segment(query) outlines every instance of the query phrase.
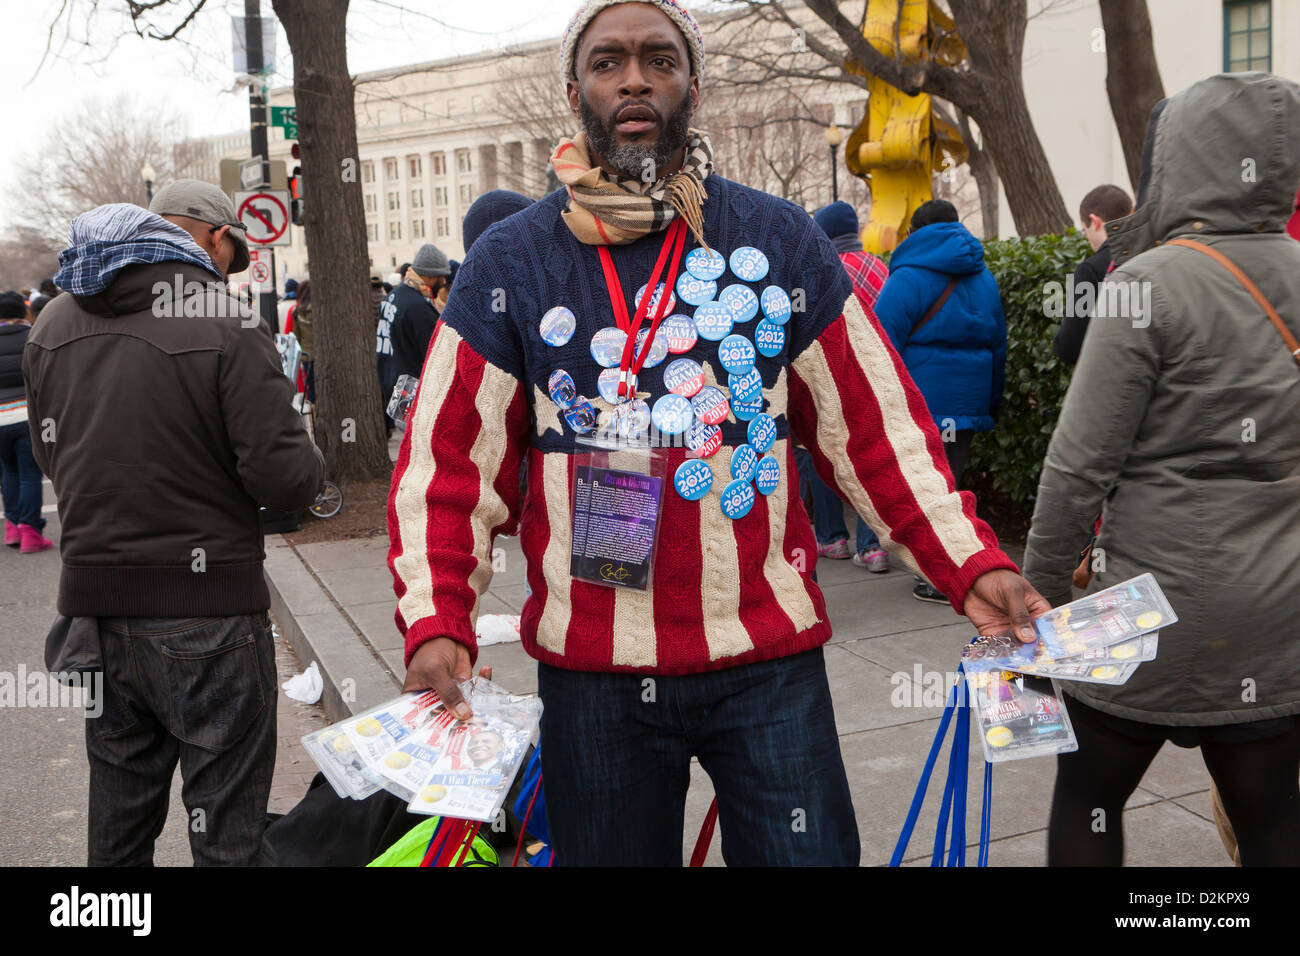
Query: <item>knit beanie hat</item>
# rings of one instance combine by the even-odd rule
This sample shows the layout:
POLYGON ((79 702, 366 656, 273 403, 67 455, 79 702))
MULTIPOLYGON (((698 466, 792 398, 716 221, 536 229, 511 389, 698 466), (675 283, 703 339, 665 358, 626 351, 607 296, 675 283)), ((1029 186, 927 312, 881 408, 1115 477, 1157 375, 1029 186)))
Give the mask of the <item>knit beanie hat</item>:
POLYGON ((27 313, 27 304, 20 292, 12 291, 0 292, 0 319, 5 320, 25 318, 27 313))
POLYGON ((704 45, 701 31, 694 17, 676 0, 585 0, 569 23, 563 35, 560 54, 563 80, 576 79, 575 60, 579 39, 591 20, 605 9, 622 3, 633 2, 646 3, 658 9, 672 20, 683 35, 688 51, 691 67, 691 73, 702 80, 703 76, 704 45))
POLYGON ((447 256, 433 244, 425 243, 417 252, 411 264, 411 268, 420 276, 425 277, 447 276, 451 273, 447 256))
POLYGON ((490 226, 531 205, 533 201, 528 197, 512 191, 498 189, 487 192, 476 198, 464 217, 462 229, 462 240, 467 253, 479 236, 490 226))
POLYGON ((838 236, 848 234, 856 235, 860 229, 857 215, 852 206, 844 201, 836 201, 817 211, 813 217, 816 224, 832 239, 838 236))

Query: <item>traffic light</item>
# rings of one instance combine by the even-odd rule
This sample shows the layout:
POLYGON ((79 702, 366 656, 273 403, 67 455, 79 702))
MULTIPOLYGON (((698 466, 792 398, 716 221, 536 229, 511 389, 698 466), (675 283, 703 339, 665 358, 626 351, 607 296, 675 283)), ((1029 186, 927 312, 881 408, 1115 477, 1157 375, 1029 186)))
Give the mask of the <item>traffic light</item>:
POLYGON ((304 225, 304 206, 301 188, 302 186, 301 166, 295 166, 292 175, 289 180, 289 186, 291 198, 291 219, 294 225, 304 225))

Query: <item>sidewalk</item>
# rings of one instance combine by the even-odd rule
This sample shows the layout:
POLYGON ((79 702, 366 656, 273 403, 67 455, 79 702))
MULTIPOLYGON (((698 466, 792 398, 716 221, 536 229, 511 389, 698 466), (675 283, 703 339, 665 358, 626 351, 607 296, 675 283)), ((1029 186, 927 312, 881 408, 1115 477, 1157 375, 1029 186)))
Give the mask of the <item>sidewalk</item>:
MULTIPOLYGON (((817 569, 835 634, 825 653, 839 734, 861 836, 863 865, 887 864, 943 709, 923 697, 915 673, 953 671, 971 630, 950 608, 915 601, 911 574, 896 567, 887 574, 870 574, 846 561, 821 560, 817 569), (911 705, 901 698, 910 689, 911 705)), ((326 676, 326 705, 332 720, 373 705, 397 692, 403 672, 403 643, 393 621, 395 601, 386 561, 387 537, 291 546, 280 537, 268 538, 267 576, 273 591, 273 614, 305 663, 318 659, 326 676)), ((1230 866, 1216 832, 1210 806, 1209 777, 1198 752, 1165 745, 1130 801, 1124 821, 1129 864, 1157 866, 1230 866)), ((1045 861, 1045 833, 1055 769, 1052 759, 1038 758, 999 765, 994 770, 991 865, 1042 866, 1045 861)), ((497 572, 481 602, 480 613, 518 614, 524 600, 524 562, 516 539, 498 538, 497 572)), ((494 679, 516 693, 536 692, 536 665, 517 643, 482 648, 479 663, 493 665, 494 679)), ((946 749, 907 853, 910 863, 928 865, 946 761, 946 749)), ((713 793, 707 775, 695 764, 687 802, 684 856, 688 856, 713 793)), ((972 846, 978 839, 983 757, 977 740, 972 739, 967 831, 972 846)), ((708 863, 721 866, 720 837, 716 833, 708 863)))

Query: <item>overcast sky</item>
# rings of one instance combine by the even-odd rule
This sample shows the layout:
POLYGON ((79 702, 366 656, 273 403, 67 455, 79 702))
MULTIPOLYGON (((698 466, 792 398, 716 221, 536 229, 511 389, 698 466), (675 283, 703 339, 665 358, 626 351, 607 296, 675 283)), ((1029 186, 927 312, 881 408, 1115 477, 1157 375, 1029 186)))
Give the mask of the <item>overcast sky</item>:
MULTIPOLYGON (((144 103, 181 113, 188 121, 190 135, 208 135, 248 127, 248 89, 234 87, 230 16, 243 14, 244 0, 209 0, 183 35, 187 44, 141 39, 131 32, 123 0, 99 0, 100 13, 89 17, 93 0, 3 0, 2 24, 8 53, 0 115, 8 132, 6 148, 0 151, 0 183, 10 184, 16 157, 36 151, 44 132, 84 100, 129 95, 144 103), (59 22, 43 66, 38 69, 59 10, 66 5, 68 11, 59 22)), ((352 0, 348 20, 348 67, 353 73, 475 52, 560 34, 578 2, 571 0, 352 0)), ((290 85, 293 76, 283 29, 277 29, 275 86, 290 85)), ((0 188, 0 227, 8 223, 8 191, 0 188)), ((176 10, 189 9, 194 0, 174 0, 176 10)), ((262 0, 262 16, 272 16, 270 0, 262 0)), ((175 21, 171 13, 158 22, 169 27, 175 21)))

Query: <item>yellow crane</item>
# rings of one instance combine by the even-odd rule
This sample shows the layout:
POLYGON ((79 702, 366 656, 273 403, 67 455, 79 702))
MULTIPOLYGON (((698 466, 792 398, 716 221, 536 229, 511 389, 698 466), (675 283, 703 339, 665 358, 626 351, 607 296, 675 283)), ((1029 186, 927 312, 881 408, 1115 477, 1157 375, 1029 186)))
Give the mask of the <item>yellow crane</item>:
MULTIPOLYGON (((932 173, 966 162, 967 150, 959 130, 934 112, 929 94, 908 95, 880 79, 864 72, 870 90, 866 115, 848 139, 844 158, 849 171, 868 182, 872 199, 871 214, 860 234, 865 250, 878 254, 893 250, 906 235, 912 211, 932 197, 932 173)), ((953 21, 931 0, 869 0, 862 34, 883 56, 909 64, 933 58, 948 67, 965 60, 966 48, 956 33, 953 21)))

